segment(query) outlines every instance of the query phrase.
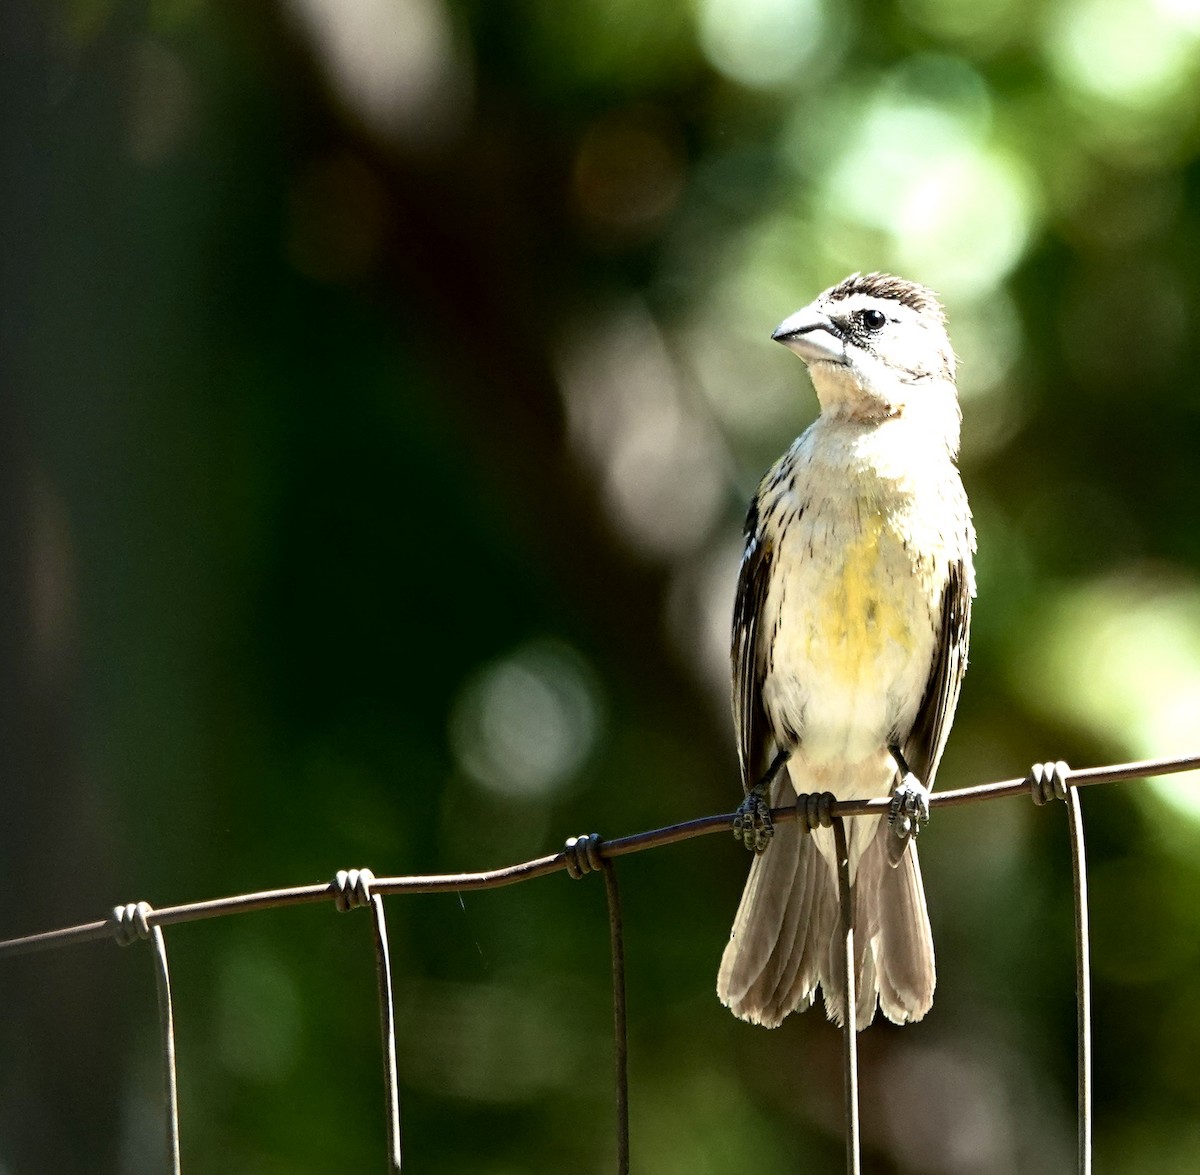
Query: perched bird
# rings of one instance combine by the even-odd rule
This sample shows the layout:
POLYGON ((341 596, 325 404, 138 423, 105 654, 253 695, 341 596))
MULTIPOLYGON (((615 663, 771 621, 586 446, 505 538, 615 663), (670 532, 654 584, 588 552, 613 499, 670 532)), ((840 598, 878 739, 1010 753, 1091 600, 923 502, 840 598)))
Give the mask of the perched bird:
POLYGON ((877 1004, 895 1024, 922 1019, 931 1006, 935 984, 934 950, 914 837, 928 813, 928 796, 951 725, 967 660, 975 539, 968 503, 956 465, 960 428, 953 353, 940 303, 931 289, 893 276, 875 273, 849 276, 783 322, 771 335, 807 362, 821 414, 765 476, 750 507, 734 612, 732 643, 733 708, 745 798, 734 822, 734 833, 756 852, 719 973, 718 996, 739 1018, 774 1028, 792 1011, 808 1008, 821 986, 828 1015, 840 1025, 844 1003, 833 833, 794 822, 773 826, 769 810, 796 794, 831 792, 839 799, 893 796, 888 816, 849 818, 847 826, 855 933, 858 1029, 872 1022, 877 1004))

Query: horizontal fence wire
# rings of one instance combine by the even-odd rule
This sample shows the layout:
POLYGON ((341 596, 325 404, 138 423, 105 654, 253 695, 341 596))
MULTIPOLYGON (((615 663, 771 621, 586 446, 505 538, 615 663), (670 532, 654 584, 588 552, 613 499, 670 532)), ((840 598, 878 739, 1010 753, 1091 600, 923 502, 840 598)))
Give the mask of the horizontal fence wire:
MULTIPOLYGON (((455 874, 380 877, 372 881, 372 892, 381 895, 408 893, 441 893, 500 888, 569 869, 570 853, 563 851, 491 871, 455 874)), ((156 908, 148 916, 150 925, 161 927, 265 909, 323 902, 334 898, 337 886, 331 881, 156 908)), ((619 838, 603 840, 600 852, 603 858, 615 858, 730 829, 734 812, 699 818, 619 838)), ((1070 784, 1073 788, 1183 772, 1200 769, 1200 755, 1139 761, 1071 771, 1070 784)), ((0 958, 112 937, 111 921, 107 919, 0 941, 0 958)), ((1029 776, 932 794, 928 802, 931 809, 1030 794, 1029 776)), ((888 815, 889 798, 837 800, 828 809, 834 816, 888 815)), ((784 823, 797 818, 796 808, 790 806, 771 810, 774 821, 784 823)))
MULTIPOLYGON (((623 941, 619 900, 613 859, 732 828, 734 813, 722 813, 610 840, 594 835, 569 840, 561 852, 495 870, 472 873, 376 878, 368 869, 339 872, 334 881, 248 893, 154 909, 144 902, 117 908, 105 919, 0 941, 0 959, 110 938, 125 945, 137 938, 149 939, 155 949, 163 1036, 168 1152, 172 1171, 180 1171, 173 1023, 163 927, 268 909, 333 900, 340 911, 369 905, 374 917, 389 1138, 389 1170, 401 1170, 400 1119, 392 984, 382 897, 391 894, 437 893, 500 888, 565 870, 574 878, 596 870, 603 875, 609 914, 613 974, 614 1054, 617 1116, 617 1171, 622 1175, 629 1171, 627 1040, 623 941)), ((930 809, 1023 795, 1042 803, 1055 798, 1067 800, 1074 886, 1078 1023, 1078 1171, 1086 1175, 1091 1171, 1091 1047, 1088 913, 1082 816, 1075 788, 1200 769, 1200 754, 1073 770, 1064 763, 1036 764, 1028 776, 933 794, 929 799, 930 809)), ((853 921, 844 817, 889 814, 890 798, 838 800, 822 805, 834 827, 837 857, 846 1002, 843 1008, 846 1154, 848 1175, 860 1171, 853 921)), ((775 822, 784 823, 799 818, 800 804, 771 811, 775 822)))

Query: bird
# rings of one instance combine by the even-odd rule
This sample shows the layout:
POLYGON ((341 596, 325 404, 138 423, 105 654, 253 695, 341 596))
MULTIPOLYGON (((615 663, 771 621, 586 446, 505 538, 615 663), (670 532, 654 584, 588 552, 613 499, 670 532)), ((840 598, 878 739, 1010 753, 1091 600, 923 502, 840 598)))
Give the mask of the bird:
POLYGON ((833 829, 772 820, 770 808, 830 791, 836 799, 892 797, 887 814, 846 818, 855 947, 856 1029, 867 1027, 878 1009, 895 1024, 919 1021, 931 1009, 936 981, 934 950, 915 837, 928 815, 928 799, 954 716, 967 663, 976 542, 967 496, 957 467, 961 422, 954 355, 941 302, 931 288, 886 273, 853 273, 782 322, 771 336, 806 362, 820 414, 765 475, 748 509, 732 626, 732 704, 744 798, 734 818, 734 834, 755 854, 718 974, 718 998, 740 1019, 769 1027, 812 1005, 820 988, 828 1017, 841 1026, 846 998, 833 829))

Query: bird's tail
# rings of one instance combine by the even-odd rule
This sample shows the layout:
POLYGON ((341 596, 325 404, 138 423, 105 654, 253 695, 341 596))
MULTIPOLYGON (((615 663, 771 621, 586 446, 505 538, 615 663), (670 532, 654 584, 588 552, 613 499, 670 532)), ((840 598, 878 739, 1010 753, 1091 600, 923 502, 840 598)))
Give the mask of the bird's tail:
MULTIPOLYGON (((916 844, 911 837, 894 865, 888 852, 895 837, 885 818, 879 818, 877 830, 859 860, 854 885, 854 918, 856 942, 869 943, 873 966, 870 1014, 874 1011, 875 993, 884 1016, 898 1025, 922 1019, 931 1007, 936 983, 934 950, 916 844)), ((841 986, 837 986, 835 1007, 841 1008, 841 986)), ((836 994, 828 985, 824 987, 827 1002, 836 994)), ((859 999, 859 1028, 864 1027, 859 999)), ((834 971, 835 986, 841 972, 834 971)))
POLYGON ((777 824, 769 846, 754 859, 719 971, 717 989, 719 998, 738 1018, 775 1028, 788 1013, 811 1006, 818 984, 827 979, 830 957, 829 946, 837 925, 836 891, 831 870, 813 842, 797 823, 777 824))
MULTIPOLYGON (((810 1006, 820 985, 829 1017, 840 1025, 843 1017, 842 946, 835 871, 812 837, 796 823, 778 825, 769 847, 754 860, 719 971, 718 998, 740 1018, 769 1027, 777 1027, 787 1014, 810 1006)), ((858 862, 853 889, 855 933, 856 1025, 860 1031, 872 1021, 877 1001, 888 1019, 898 1024, 921 1019, 931 1006, 935 982, 933 947, 916 848, 911 842, 894 868, 888 861, 886 837, 893 835, 882 819, 858 862)))

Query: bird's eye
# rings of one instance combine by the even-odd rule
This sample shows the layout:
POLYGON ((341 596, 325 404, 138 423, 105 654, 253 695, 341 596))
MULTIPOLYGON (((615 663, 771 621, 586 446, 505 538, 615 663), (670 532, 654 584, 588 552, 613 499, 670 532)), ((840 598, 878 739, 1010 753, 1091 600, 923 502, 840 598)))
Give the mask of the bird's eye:
POLYGON ((862 312, 862 323, 869 330, 876 331, 882 328, 887 321, 886 316, 882 311, 874 308, 868 308, 862 312))

